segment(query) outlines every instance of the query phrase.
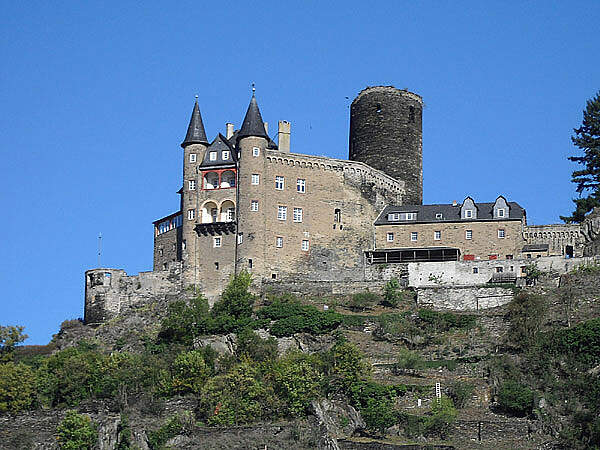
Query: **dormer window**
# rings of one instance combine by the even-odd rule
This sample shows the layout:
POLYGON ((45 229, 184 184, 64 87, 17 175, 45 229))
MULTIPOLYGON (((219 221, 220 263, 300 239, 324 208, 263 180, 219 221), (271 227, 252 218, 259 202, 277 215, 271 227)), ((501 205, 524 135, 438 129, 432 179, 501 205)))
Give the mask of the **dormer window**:
POLYGON ((391 213, 389 214, 388 215, 388 220, 391 221, 399 221, 400 219, 400 213, 391 213))
POLYGON ((222 154, 222 160, 228 160, 230 156, 230 152, 228 151, 223 151, 222 154))
POLYGON ((210 152, 209 153, 209 160, 212 161, 216 161, 217 159, 217 152, 212 151, 210 152))
POLYGON ((443 219, 443 214, 441 213, 436 213, 436 219, 443 219))
POLYGON ((417 218, 417 213, 415 212, 403 212, 401 213, 389 213, 388 216, 388 221, 401 221, 416 220, 417 218))
POLYGON ((472 218, 473 216, 473 211, 469 209, 470 210, 465 210, 465 218, 472 218))
POLYGON ((501 208, 497 210, 497 213, 498 217, 505 217, 505 209, 501 208))

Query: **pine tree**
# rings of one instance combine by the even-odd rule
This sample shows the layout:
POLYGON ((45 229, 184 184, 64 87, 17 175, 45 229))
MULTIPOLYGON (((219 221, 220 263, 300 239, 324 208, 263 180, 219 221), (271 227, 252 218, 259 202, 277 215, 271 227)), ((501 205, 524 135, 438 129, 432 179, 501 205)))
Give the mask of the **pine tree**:
POLYGON ((560 216, 563 221, 570 223, 578 223, 582 222, 586 214, 595 207, 600 206, 600 91, 595 97, 587 101, 586 107, 583 113, 583 121, 581 127, 574 129, 574 134, 571 138, 573 144, 584 152, 584 156, 573 156, 568 159, 584 166, 584 169, 573 171, 571 181, 577 185, 576 191, 580 194, 579 198, 573 200, 576 206, 575 210, 571 216, 567 217, 560 216), (584 191, 589 192, 589 196, 581 197, 584 191))

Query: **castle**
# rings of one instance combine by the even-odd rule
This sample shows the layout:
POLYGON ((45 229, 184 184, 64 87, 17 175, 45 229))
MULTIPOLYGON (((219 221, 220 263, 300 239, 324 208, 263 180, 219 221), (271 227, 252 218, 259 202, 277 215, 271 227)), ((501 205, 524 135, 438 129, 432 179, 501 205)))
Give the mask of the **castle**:
MULTIPOLYGON (((220 132, 209 143, 197 98, 183 143, 183 172, 178 211, 154 222, 154 272, 143 279, 153 286, 166 283, 175 290, 191 286, 211 299, 219 295, 232 275, 244 270, 253 274, 255 290, 292 281, 343 283, 373 281, 372 265, 402 263, 491 261, 494 265, 486 265, 493 272, 513 271, 518 278, 525 264, 500 264, 500 261, 556 256, 565 257, 582 256, 583 242, 579 224, 528 226, 524 208, 500 195, 493 203, 478 203, 469 196, 461 203, 422 205, 422 99, 419 95, 389 86, 376 86, 363 89, 350 105, 349 161, 291 152, 291 123, 279 120, 276 143, 268 134, 268 125, 263 121, 254 90, 240 129, 228 122, 224 136, 220 132)), ((98 322, 117 312, 125 300, 121 294, 108 295, 112 277, 124 279, 124 271, 97 269, 89 272, 86 278, 86 322, 98 322)), ((480 268, 473 266, 472 274, 479 274, 480 268)))

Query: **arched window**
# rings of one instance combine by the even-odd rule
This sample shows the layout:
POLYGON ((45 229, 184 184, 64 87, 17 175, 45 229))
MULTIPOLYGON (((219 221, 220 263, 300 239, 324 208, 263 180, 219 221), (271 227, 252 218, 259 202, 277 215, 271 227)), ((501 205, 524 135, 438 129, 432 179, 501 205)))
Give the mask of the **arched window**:
POLYGON ((231 222, 235 221, 235 205, 232 201, 228 200, 227 200, 222 203, 221 208, 220 221, 223 222, 231 222))
POLYGON ((221 175, 221 183, 220 187, 223 188, 230 188, 235 187, 235 173, 232 171, 227 170, 229 171, 224 171, 221 175))
POLYGON ((202 208, 202 223, 213 223, 218 221, 218 209, 216 203, 212 202, 207 202, 202 208))
POLYGON ((217 173, 215 172, 207 172, 204 176, 204 189, 218 189, 219 187, 219 178, 217 173))

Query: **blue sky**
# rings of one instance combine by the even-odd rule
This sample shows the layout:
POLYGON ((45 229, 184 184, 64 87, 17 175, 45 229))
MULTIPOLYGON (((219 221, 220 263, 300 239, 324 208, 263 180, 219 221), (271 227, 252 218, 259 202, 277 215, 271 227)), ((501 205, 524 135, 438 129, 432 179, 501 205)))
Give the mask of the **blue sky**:
POLYGON ((264 119, 274 126, 279 118, 292 121, 292 151, 347 158, 349 102, 367 85, 392 85, 416 92, 424 97, 424 199, 426 203, 460 201, 470 194, 477 201, 493 201, 500 193, 526 207, 530 224, 552 223, 572 211, 570 174, 576 166, 565 159, 575 151, 570 142, 572 128, 580 125, 584 103, 600 89, 599 35, 600 1, 492 2, 470 1, 305 2, 74 2, 3 2, 1 6, 0 49, 0 125, 3 237, 0 241, 1 325, 24 324, 32 345, 47 342, 63 320, 83 316, 84 271, 97 265, 97 235, 102 231, 104 244, 102 266, 124 268, 129 274, 152 269, 152 221, 177 210, 181 171, 181 147, 196 93, 210 140, 230 121, 239 126, 249 101, 251 82, 255 82, 264 119))

